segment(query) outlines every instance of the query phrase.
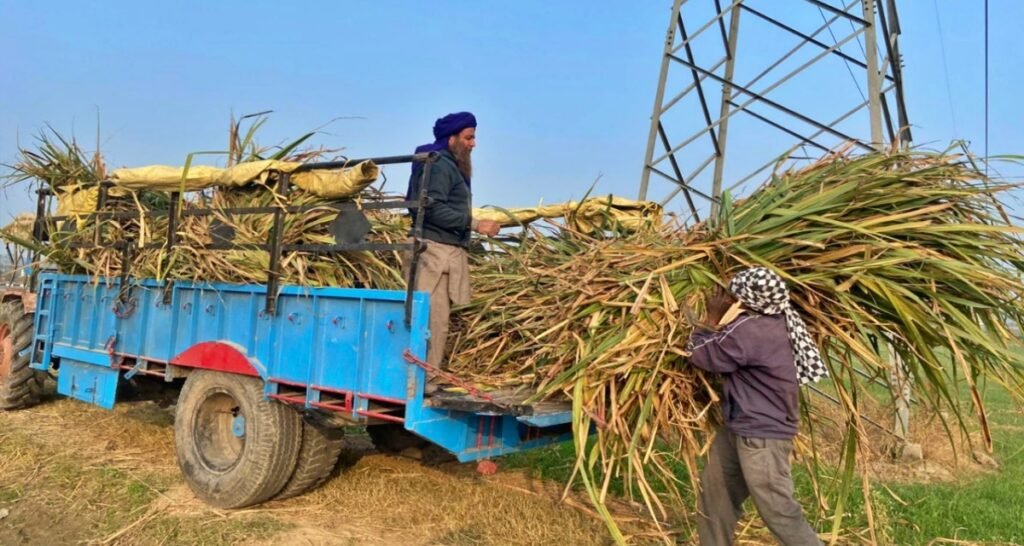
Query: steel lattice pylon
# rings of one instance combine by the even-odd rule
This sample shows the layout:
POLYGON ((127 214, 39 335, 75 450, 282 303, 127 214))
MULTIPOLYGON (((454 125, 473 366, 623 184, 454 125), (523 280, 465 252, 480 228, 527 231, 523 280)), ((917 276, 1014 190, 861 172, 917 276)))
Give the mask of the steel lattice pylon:
POLYGON ((682 195, 684 216, 697 221, 715 212, 721 192, 761 181, 783 156, 790 162, 816 158, 846 142, 864 151, 912 140, 904 102, 898 39, 900 28, 894 0, 835 0, 831 3, 819 0, 736 0, 723 7, 723 0, 675 0, 672 7, 638 196, 668 205, 682 195))

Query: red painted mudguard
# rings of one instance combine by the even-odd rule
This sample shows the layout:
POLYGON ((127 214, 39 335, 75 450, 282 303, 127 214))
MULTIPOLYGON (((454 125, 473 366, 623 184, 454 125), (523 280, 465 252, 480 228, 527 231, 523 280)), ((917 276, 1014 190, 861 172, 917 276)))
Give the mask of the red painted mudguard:
POLYGON ((251 376, 260 377, 259 373, 247 357, 237 347, 232 344, 221 342, 202 342, 191 347, 171 360, 170 364, 186 367, 204 369, 251 376))

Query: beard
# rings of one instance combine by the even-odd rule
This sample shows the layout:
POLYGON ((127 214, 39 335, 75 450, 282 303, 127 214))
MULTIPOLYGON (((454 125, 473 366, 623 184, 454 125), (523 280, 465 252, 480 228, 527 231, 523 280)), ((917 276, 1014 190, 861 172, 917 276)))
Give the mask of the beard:
POLYGON ((472 167, 471 156, 472 150, 457 141, 450 146, 450 150, 454 157, 458 169, 468 182, 472 176, 472 167))

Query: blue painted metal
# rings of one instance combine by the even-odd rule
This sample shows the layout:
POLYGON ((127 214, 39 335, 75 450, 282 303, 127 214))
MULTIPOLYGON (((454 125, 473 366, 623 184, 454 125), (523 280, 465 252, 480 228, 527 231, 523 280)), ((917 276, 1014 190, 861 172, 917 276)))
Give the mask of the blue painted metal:
POLYGON ((244 415, 240 414, 234 417, 232 421, 232 432, 236 437, 243 438, 245 437, 245 419, 244 415))
MULTIPOLYGON (((424 407, 425 370, 404 360, 406 350, 422 360, 427 353, 429 294, 413 293, 411 325, 404 326, 405 292, 373 289, 281 287, 277 302, 277 314, 263 313, 267 286, 176 282, 170 289, 169 305, 163 303, 164 283, 153 280, 135 280, 127 293, 128 302, 118 304, 120 279, 44 273, 40 277, 35 328, 37 344, 32 367, 44 370, 59 361, 58 393, 108 408, 115 402, 119 378, 173 365, 177 356, 203 343, 216 342, 235 349, 264 380, 266 396, 310 410, 339 412, 351 422, 370 425, 401 421, 407 429, 454 453, 462 461, 482 459, 571 439, 568 411, 524 417, 424 407)), ((244 433, 244 420, 232 424, 244 433)))
POLYGON ((118 380, 118 371, 111 368, 106 368, 68 358, 62 359, 60 371, 58 378, 58 392, 67 396, 108 409, 112 409, 115 402, 118 380))
POLYGON ((518 421, 534 427, 548 427, 571 423, 571 412, 565 411, 550 413, 544 413, 536 415, 526 416, 522 416, 516 417, 518 421))
POLYGON ((145 368, 147 361, 140 358, 133 367, 124 373, 123 377, 126 379, 131 379, 141 370, 145 368))
POLYGON ((111 356, 105 352, 92 351, 76 347, 64 345, 55 345, 52 352, 53 356, 61 359, 62 363, 65 358, 102 367, 112 368, 111 356))

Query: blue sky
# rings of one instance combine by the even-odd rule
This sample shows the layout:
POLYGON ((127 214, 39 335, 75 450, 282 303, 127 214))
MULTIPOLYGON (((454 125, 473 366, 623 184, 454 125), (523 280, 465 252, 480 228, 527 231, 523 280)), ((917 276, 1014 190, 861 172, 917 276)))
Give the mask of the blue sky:
MULTIPOLYGON (((0 0, 0 18, 8 23, 0 37, 0 162, 10 163, 47 122, 93 150, 98 112, 102 149, 110 166, 183 163, 188 152, 225 149, 229 114, 275 110, 260 139, 265 145, 280 142, 340 117, 315 138, 315 144, 345 148, 350 157, 401 154, 428 140, 433 119, 450 111, 471 110, 480 118, 474 180, 475 203, 522 206, 581 197, 600 176, 596 192, 636 196, 671 0, 616 1, 424 2, 162 2, 31 2, 0 0)), ((942 148, 955 137, 970 140, 980 154, 983 129, 982 0, 900 0, 907 101, 916 143, 942 148)), ((1017 98, 1024 69, 1016 28, 1024 17, 1024 2, 991 0, 991 153, 1024 153, 1024 107, 1017 98)), ((803 83, 786 97, 803 105, 829 107, 838 100, 832 84, 857 92, 846 71, 837 71, 803 83)), ((777 1, 793 3, 792 20, 811 24, 818 15, 796 0, 750 0, 750 5, 779 13, 777 1)), ((0 223, 31 205, 23 191, 11 190, 0 196, 0 223)), ((754 57, 776 38, 748 26, 738 49, 754 57)), ((771 135, 751 130, 750 152, 780 153, 771 135)), ((754 161, 733 148, 726 179, 754 161)), ((389 189, 402 189, 407 169, 389 169, 389 189)))

